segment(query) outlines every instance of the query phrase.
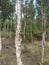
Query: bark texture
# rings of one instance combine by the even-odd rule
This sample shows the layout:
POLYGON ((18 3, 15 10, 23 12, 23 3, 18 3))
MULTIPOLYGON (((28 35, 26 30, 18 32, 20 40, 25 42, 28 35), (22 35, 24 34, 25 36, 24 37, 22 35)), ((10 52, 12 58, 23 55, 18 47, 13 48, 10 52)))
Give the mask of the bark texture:
POLYGON ((44 51, 45 53, 44 47, 46 40, 45 42, 46 34, 46 11, 43 9, 42 0, 41 1, 41 8, 42 20, 42 65, 44 62, 44 51))
POLYGON ((24 65, 22 64, 21 55, 21 42, 22 40, 20 35, 21 31, 21 0, 17 0, 17 25, 15 38, 15 42, 16 52, 17 64, 18 65, 24 65))

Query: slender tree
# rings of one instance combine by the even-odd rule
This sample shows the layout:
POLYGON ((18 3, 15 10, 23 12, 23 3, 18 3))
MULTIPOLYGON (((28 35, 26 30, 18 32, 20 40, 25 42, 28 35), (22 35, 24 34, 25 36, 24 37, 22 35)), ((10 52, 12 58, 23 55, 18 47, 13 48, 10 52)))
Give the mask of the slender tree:
MULTIPOLYGON (((1 21, 0 23, 0 57, 1 55, 2 46, 1 37, 1 21)), ((1 61, 0 63, 1 65, 1 61)))
POLYGON ((41 1, 41 8, 42 20, 42 65, 44 62, 44 52, 45 52, 44 48, 45 42, 46 30, 46 13, 43 7, 43 5, 42 0, 41 1))
POLYGON ((32 26, 30 24, 31 34, 31 43, 33 43, 33 37, 32 30, 32 26))
POLYGON ((24 28, 24 40, 25 42, 26 34, 26 23, 25 21, 24 28))
POLYGON ((21 0, 17 0, 17 25, 15 38, 15 42, 16 52, 17 64, 18 65, 24 65, 22 64, 21 55, 21 42, 22 40, 20 35, 21 31, 21 0))

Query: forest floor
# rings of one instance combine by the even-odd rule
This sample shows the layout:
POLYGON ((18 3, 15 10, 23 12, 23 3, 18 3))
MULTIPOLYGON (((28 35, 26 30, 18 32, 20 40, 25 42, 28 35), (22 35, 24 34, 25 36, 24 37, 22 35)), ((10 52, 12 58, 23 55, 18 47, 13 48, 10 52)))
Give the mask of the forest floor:
MULTIPOLYGON (((41 41, 34 41, 34 43, 24 43, 26 44, 22 43, 24 46, 24 50, 23 50, 21 55, 23 64, 26 65, 40 65, 41 61, 41 52, 42 50, 41 45, 41 41)), ((3 34, 5 35, 2 35, 2 48, 3 46, 2 51, 2 55, 0 57, 1 65, 16 65, 16 57, 15 48, 14 37, 14 33, 12 36, 5 34, 7 35, 3 34)), ((45 53, 44 60, 45 64, 42 65, 49 65, 49 42, 47 41, 45 45, 45 53)))

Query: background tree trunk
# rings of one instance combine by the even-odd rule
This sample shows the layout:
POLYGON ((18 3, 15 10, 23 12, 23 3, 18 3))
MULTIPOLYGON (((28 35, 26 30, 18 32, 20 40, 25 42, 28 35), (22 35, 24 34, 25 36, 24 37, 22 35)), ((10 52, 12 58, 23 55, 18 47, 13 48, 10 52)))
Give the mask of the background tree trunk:
POLYGON ((10 38, 11 38, 12 26, 12 21, 11 19, 10 26, 10 38))
POLYGON ((44 48, 45 42, 46 30, 46 14, 44 8, 43 10, 42 0, 41 2, 41 8, 42 20, 42 65, 44 62, 44 50, 45 52, 44 48))
MULTIPOLYGON (((2 47, 1 36, 1 21, 0 24, 0 56, 1 58, 1 53, 2 47)), ((1 65, 1 61, 0 60, 0 65, 1 65)))
POLYGON ((33 37, 32 30, 32 26, 30 24, 31 34, 31 43, 33 43, 33 37))
POLYGON ((25 21, 24 28, 24 41, 25 43, 26 33, 26 23, 25 21))

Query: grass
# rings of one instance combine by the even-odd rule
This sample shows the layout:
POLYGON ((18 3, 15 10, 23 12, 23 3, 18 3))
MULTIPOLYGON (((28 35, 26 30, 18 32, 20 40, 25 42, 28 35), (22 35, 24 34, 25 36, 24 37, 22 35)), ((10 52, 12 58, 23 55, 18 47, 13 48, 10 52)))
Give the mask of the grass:
MULTIPOLYGON (((22 43, 24 45, 24 48, 25 48, 24 50, 25 50, 25 52, 22 52, 21 57, 22 57, 22 61, 24 65, 40 65, 40 62, 41 62, 41 51, 43 50, 41 49, 41 41, 34 41, 33 45, 32 43, 28 43, 26 44, 25 42, 24 44, 22 43)), ((2 56, 0 58, 1 59, 2 65, 17 65, 17 63, 16 63, 15 43, 14 43, 14 35, 12 33, 11 38, 10 35, 6 36, 6 34, 3 35, 2 33, 2 46, 4 47, 2 48, 2 56), (5 37, 4 36, 5 36, 5 37)), ((45 57, 44 57, 44 64, 43 65, 49 65, 49 42, 46 42, 47 43, 47 46, 45 47, 45 57)))

